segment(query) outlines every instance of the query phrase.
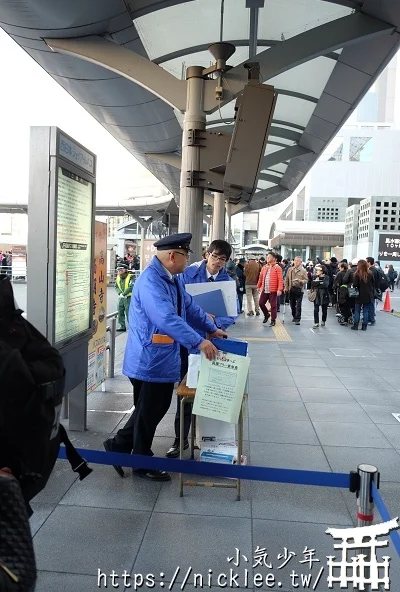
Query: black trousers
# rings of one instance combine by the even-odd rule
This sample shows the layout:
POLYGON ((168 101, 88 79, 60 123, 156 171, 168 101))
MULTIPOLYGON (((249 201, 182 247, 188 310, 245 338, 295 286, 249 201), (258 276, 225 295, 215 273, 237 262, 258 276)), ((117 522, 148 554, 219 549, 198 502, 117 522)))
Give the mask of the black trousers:
POLYGON ((146 382, 130 378, 133 388, 133 392, 135 409, 124 427, 119 430, 114 438, 115 450, 119 452, 147 455, 153 456, 151 448, 155 432, 158 425, 165 415, 170 407, 174 385, 174 383, 156 383, 146 382))
MULTIPOLYGON (((320 305, 314 302, 314 321, 316 324, 319 323, 319 311, 320 305)), ((327 314, 328 304, 323 304, 322 306, 321 304, 322 312, 322 322, 326 322, 327 318, 327 314)))
MULTIPOLYGON (((184 440, 187 440, 190 428, 191 422, 192 404, 186 403, 184 406, 184 440)), ((181 359, 181 381, 187 373, 188 369, 188 350, 181 345, 180 351, 181 359)), ((180 441, 180 417, 181 409, 180 405, 181 401, 181 397, 177 397, 177 408, 174 422, 175 438, 180 441)))
POLYGON ((289 300, 290 304, 293 318, 297 321, 300 321, 301 319, 302 306, 303 292, 299 293, 294 292, 290 289, 289 300))

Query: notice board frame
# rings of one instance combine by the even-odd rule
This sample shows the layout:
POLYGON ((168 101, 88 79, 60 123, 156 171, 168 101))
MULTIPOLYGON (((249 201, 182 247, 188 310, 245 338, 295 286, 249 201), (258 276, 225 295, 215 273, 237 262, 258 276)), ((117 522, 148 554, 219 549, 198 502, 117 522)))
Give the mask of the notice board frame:
POLYGON ((56 346, 63 353, 75 348, 80 344, 87 344, 93 332, 92 298, 93 290, 93 262, 95 231, 96 176, 96 155, 68 135, 57 127, 38 126, 31 127, 29 189, 28 211, 29 215, 28 246, 28 319, 45 335, 52 345, 56 346), (88 306, 88 328, 56 343, 55 337, 57 237, 58 187, 58 172, 60 167, 92 184, 91 207, 91 226, 89 283, 88 288, 90 296, 88 306))

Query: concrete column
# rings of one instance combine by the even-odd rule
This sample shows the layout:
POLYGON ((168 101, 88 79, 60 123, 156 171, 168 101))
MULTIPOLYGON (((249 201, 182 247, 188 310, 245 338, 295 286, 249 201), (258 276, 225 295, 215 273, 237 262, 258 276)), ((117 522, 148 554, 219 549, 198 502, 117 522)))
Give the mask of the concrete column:
POLYGON ((225 202, 223 193, 214 193, 213 218, 212 224, 212 228, 211 241, 216 240, 224 240, 225 236, 225 202))
POLYGON ((306 246, 306 258, 305 256, 306 261, 308 261, 310 257, 310 247, 308 246, 306 246))
POLYGON ((205 130, 206 120, 203 104, 204 100, 204 81, 202 77, 202 67, 196 66, 187 68, 187 100, 183 131, 182 150, 182 158, 178 232, 191 232, 193 236, 191 246, 193 253, 191 257, 193 261, 201 260, 204 192, 204 188, 189 186, 188 177, 192 171, 200 171, 200 146, 190 144, 191 130, 205 130))

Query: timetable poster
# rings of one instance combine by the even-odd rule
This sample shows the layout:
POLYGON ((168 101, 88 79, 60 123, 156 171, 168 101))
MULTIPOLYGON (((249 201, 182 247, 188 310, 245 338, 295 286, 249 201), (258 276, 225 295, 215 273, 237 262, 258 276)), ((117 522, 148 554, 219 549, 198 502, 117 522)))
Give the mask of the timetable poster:
POLYGON ((91 282, 92 244, 92 206, 93 184, 64 168, 58 167, 57 231, 56 242, 56 270, 55 295, 56 299, 55 314, 55 343, 59 343, 71 338, 89 329, 91 322, 92 303, 91 282))

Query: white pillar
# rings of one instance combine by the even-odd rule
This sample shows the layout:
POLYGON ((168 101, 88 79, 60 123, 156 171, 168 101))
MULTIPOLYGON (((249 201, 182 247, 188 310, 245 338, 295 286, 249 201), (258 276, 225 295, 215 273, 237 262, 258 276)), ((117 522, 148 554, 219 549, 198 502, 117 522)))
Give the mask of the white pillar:
POLYGON ((179 215, 179 232, 191 232, 193 236, 191 244, 191 248, 194 252, 191 259, 197 261, 201 259, 202 249, 203 210, 204 194, 204 189, 200 187, 187 186, 191 183, 188 179, 191 171, 200 171, 200 146, 191 144, 190 140, 191 136, 190 130, 205 130, 206 119, 204 111, 204 81, 202 77, 202 67, 197 66, 187 68, 187 102, 183 129, 182 152, 179 215))
POLYGON ((223 193, 214 193, 213 215, 212 228, 212 233, 210 237, 211 241, 216 240, 224 240, 225 236, 225 202, 223 193))

